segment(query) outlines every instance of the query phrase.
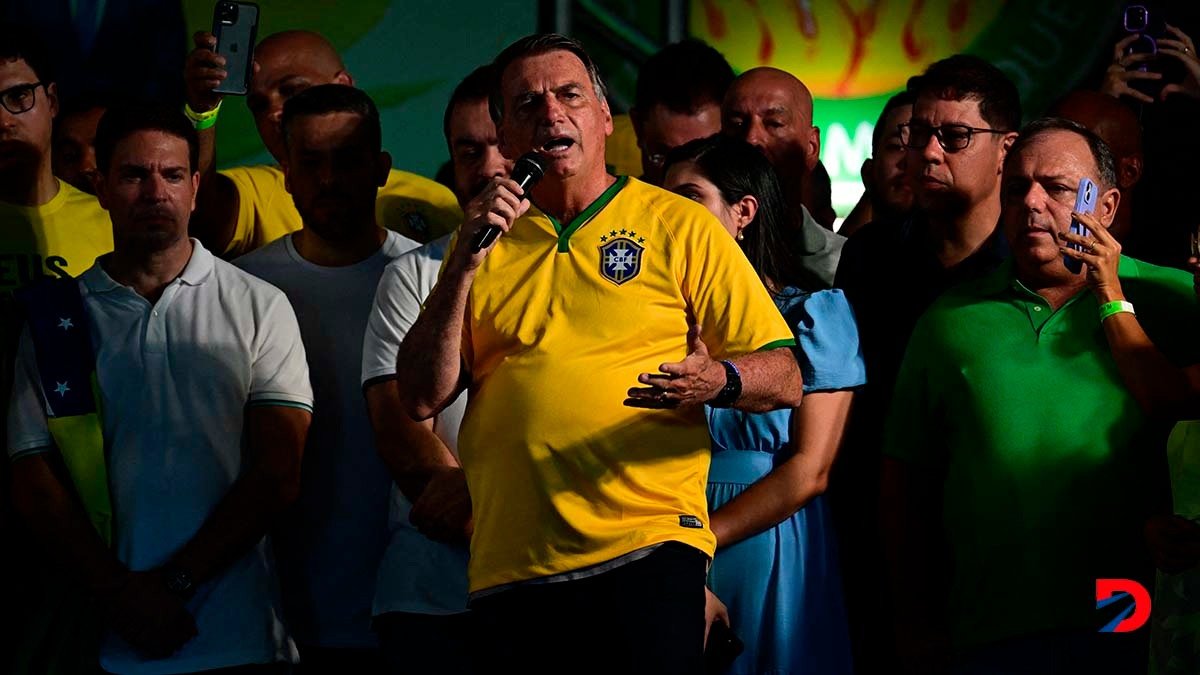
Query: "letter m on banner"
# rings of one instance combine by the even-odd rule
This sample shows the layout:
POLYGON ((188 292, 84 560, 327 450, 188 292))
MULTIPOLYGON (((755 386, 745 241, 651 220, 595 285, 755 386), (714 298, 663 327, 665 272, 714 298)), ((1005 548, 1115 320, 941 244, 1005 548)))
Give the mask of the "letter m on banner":
POLYGON ((1113 619, 1098 631, 1122 633, 1135 631, 1145 625, 1151 615, 1151 597, 1147 590, 1138 582, 1126 579, 1096 579, 1096 606, 1098 610, 1117 603, 1128 602, 1129 604, 1113 619))

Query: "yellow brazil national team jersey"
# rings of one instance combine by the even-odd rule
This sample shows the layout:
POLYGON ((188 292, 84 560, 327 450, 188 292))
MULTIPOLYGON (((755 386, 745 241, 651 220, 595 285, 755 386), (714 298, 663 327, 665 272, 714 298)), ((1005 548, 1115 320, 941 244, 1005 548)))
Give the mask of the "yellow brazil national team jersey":
POLYGON ((76 276, 90 268, 97 257, 114 249, 111 219, 94 196, 85 193, 59 180, 58 193, 47 204, 29 207, 0 202, 0 294, 6 295, 15 289, 29 284, 43 277, 63 278, 76 276))
MULTIPOLYGON (((235 231, 222 256, 228 258, 250 252, 302 227, 302 221, 291 196, 286 190, 284 173, 279 167, 270 165, 229 168, 219 172, 234 181, 239 195, 239 206, 235 231)), ((415 174, 392 169, 386 184, 379 190, 376 205, 376 218, 380 225, 420 242, 427 242, 454 231, 462 222, 462 212, 452 192, 440 184, 415 174)))
POLYGON ((471 285, 462 354, 473 381, 458 444, 476 515, 469 569, 471 591, 585 568, 667 540, 683 542, 712 555, 716 542, 709 528, 705 491, 710 455, 709 437, 703 411, 648 410, 623 406, 628 388, 639 386, 637 376, 686 357, 689 324, 698 323, 713 358, 732 358, 765 348, 794 344, 792 333, 734 239, 703 206, 637 180, 622 177, 575 220, 564 226, 532 207, 486 258, 471 285))

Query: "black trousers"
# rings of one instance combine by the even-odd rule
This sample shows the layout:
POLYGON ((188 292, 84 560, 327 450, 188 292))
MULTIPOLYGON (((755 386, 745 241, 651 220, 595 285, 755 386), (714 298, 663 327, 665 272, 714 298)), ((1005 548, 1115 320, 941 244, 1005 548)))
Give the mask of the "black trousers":
POLYGON ((391 612, 374 617, 373 627, 378 635, 389 675, 471 675, 471 666, 472 626, 470 613, 446 615, 433 615, 397 612, 391 612))
POLYGON ((471 602, 477 645, 473 652, 475 673, 482 675, 493 673, 541 673, 690 675, 703 673, 704 593, 707 557, 697 549, 673 541, 659 546, 649 556, 594 576, 564 582, 518 586, 471 602))

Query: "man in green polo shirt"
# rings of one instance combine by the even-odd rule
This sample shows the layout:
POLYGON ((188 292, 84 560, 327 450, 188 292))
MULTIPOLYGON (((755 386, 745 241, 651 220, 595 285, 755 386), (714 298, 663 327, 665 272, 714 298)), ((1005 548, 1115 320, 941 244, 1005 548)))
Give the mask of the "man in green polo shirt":
POLYGON ((1045 118, 1024 129, 1004 162, 1001 221, 1014 255, 994 273, 946 292, 918 322, 904 359, 886 429, 883 497, 886 538, 898 611, 904 672, 1137 673, 1146 670, 1146 631, 1127 634, 1098 633, 1109 617, 1095 608, 1095 579, 1119 578, 1150 582, 1151 567, 1140 532, 1147 516, 1166 505, 1164 447, 1166 427, 1151 420, 1171 417, 1191 395, 1187 376, 1196 362, 1200 320, 1188 275, 1121 256, 1119 244, 1107 231, 1119 204, 1111 152, 1097 136, 1071 121, 1045 118), (1068 234, 1077 187, 1086 176, 1099 191, 1095 216, 1083 218, 1093 232, 1086 238, 1068 234), (1082 244, 1083 273, 1072 274, 1062 262, 1067 243, 1082 244))

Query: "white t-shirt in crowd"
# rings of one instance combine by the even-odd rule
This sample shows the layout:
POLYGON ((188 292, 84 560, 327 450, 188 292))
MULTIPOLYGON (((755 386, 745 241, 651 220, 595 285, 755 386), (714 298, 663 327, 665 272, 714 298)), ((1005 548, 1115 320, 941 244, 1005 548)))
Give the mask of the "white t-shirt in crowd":
MULTIPOLYGON (((247 406, 276 405, 313 409, 304 347, 292 308, 281 291, 216 258, 193 238, 193 253, 186 267, 153 304, 106 274, 99 260, 78 279, 86 317, 71 317, 63 326, 86 324, 93 344, 113 514, 114 553, 130 570, 141 571, 161 566, 195 535, 242 471, 244 413, 247 406)), ((280 597, 267 537, 218 576, 199 585, 187 605, 199 632, 175 654, 163 659, 147 659, 110 631, 101 645, 100 665, 111 673, 158 675, 296 659, 296 651, 280 619, 280 597)), ((28 328, 21 337, 8 420, 10 458, 53 448, 45 414, 57 392, 43 392, 28 328)))
POLYGON ((307 351, 316 409, 305 450, 299 500, 273 531, 288 626, 300 647, 354 648, 375 646, 378 640, 370 628, 375 573, 388 541, 387 517, 391 476, 377 453, 365 401, 358 378, 364 334, 375 290, 387 264, 419 244, 390 230, 378 252, 360 262, 349 266, 327 267, 314 264, 297 253, 292 233, 238 259, 233 264, 281 289, 293 304, 307 351))
MULTIPOLYGON (((391 539, 379 568, 373 613, 404 612, 430 614, 450 614, 466 611, 468 547, 450 545, 429 539, 416 530, 409 520, 411 504, 394 484, 389 519, 391 539)), ((399 345, 420 314, 423 304, 436 282, 451 237, 446 236, 401 256, 388 265, 378 286, 362 350, 362 382, 365 389, 373 382, 395 377, 399 345)), ((458 432, 466 406, 465 393, 435 417, 435 432, 456 456, 458 432)))

